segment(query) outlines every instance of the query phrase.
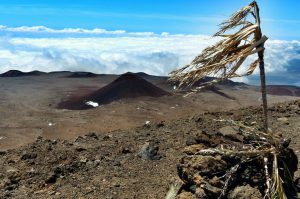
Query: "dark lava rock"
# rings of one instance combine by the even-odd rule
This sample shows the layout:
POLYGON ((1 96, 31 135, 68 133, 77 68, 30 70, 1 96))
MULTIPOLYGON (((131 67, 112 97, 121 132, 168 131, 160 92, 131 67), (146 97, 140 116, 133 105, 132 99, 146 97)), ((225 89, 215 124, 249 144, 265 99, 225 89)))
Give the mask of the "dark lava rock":
POLYGON ((195 137, 188 137, 186 141, 186 145, 189 146, 197 144, 197 141, 195 137))
POLYGON ((205 193, 208 198, 218 198, 220 196, 222 189, 215 187, 208 183, 203 183, 202 185, 201 183, 201 188, 203 189, 205 193))
POLYGON ((195 138, 195 139, 198 145, 199 143, 204 144, 208 147, 215 147, 221 143, 221 135, 218 133, 210 133, 210 134, 205 131, 201 131, 203 132, 197 134, 195 138))
POLYGON ((159 149, 158 142, 150 141, 151 142, 146 142, 142 147, 138 154, 139 157, 145 160, 157 160, 161 159, 161 155, 159 154, 158 153, 159 149))
POLYGON ((216 175, 220 176, 225 174, 224 173, 226 172, 227 166, 226 162, 218 158, 217 158, 210 156, 204 156, 199 155, 195 156, 187 156, 183 157, 180 163, 177 168, 178 168, 178 173, 179 177, 185 181, 190 182, 194 184, 194 179, 197 175, 214 177, 216 175))
POLYGON ((89 137, 94 139, 97 140, 99 139, 97 135, 95 134, 97 133, 92 132, 88 134, 87 133, 86 137, 89 137))
POLYGON ((121 153, 126 154, 132 153, 132 150, 128 147, 124 147, 121 149, 121 153))
POLYGON ((165 126, 165 122, 164 121, 160 121, 156 126, 158 128, 160 128, 165 126))
POLYGON ((239 133, 238 128, 238 127, 229 126, 226 126, 221 128, 220 127, 219 131, 224 137, 229 139, 233 141, 243 142, 244 136, 239 133))
POLYGON ((45 181, 45 183, 50 184, 51 184, 55 183, 57 179, 57 175, 53 174, 52 175, 48 177, 45 181))
POLYGON ((23 160, 34 159, 38 156, 37 155, 36 153, 29 153, 25 151, 23 151, 22 154, 21 159, 23 160))

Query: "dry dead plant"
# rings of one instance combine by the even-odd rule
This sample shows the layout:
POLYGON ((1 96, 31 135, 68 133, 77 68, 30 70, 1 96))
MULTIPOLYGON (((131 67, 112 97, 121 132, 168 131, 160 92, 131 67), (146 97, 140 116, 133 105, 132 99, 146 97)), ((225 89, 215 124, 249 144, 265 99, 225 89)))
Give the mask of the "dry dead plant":
MULTIPOLYGON (((234 148, 230 149, 219 149, 213 148, 201 150, 195 155, 212 155, 216 154, 223 155, 230 155, 241 156, 244 160, 239 164, 245 164, 255 158, 261 158, 263 164, 265 175, 266 189, 264 198, 273 199, 286 199, 287 197, 282 183, 290 181, 289 177, 280 175, 279 169, 284 170, 284 172, 289 173, 288 167, 279 167, 279 153, 283 150, 280 146, 276 144, 276 138, 268 130, 267 105, 264 65, 264 44, 268 38, 261 33, 259 10, 257 3, 254 1, 236 12, 227 20, 220 24, 220 30, 213 35, 224 38, 217 43, 204 49, 201 54, 195 57, 191 63, 181 68, 171 72, 170 80, 179 84, 179 87, 194 86, 196 82, 208 76, 215 77, 212 81, 206 82, 197 87, 192 89, 193 93, 203 88, 211 86, 226 79, 231 78, 245 76, 252 74, 258 64, 260 68, 261 86, 263 104, 264 126, 265 133, 244 125, 240 125, 236 122, 232 121, 220 120, 220 122, 232 123, 244 129, 244 133, 254 133, 260 137, 259 144, 256 143, 249 147, 245 147, 244 150, 238 151, 234 148), (248 56, 254 54, 258 54, 257 59, 250 64, 244 74, 237 74, 237 72, 248 56)), ((239 165, 229 170, 226 175, 228 182, 236 171, 237 172, 239 165)), ((227 190, 227 187, 225 185, 220 198, 224 197, 227 190)))
POLYGON ((218 32, 214 34, 214 36, 224 38, 217 43, 204 49, 201 53, 194 58, 191 63, 170 73, 171 74, 170 81, 179 82, 179 87, 186 86, 193 86, 198 81, 208 76, 216 78, 211 81, 204 83, 197 87, 192 89, 192 91, 198 91, 204 88, 215 84, 230 78, 245 76, 252 74, 258 64, 260 65, 261 77, 261 85, 264 113, 264 126, 266 131, 268 130, 267 113, 267 104, 265 84, 264 65, 264 43, 268 38, 261 33, 259 11, 258 4, 254 1, 233 14, 230 19, 227 20, 220 24, 220 28, 218 32), (258 55, 257 59, 250 64, 244 74, 237 74, 237 71, 241 66, 249 55, 253 55, 254 54, 258 55))

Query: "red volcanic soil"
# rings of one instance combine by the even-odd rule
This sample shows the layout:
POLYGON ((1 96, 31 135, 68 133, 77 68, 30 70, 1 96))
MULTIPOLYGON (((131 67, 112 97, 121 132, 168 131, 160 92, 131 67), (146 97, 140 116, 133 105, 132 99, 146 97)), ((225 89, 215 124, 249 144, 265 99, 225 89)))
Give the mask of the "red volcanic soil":
POLYGON ((290 96, 300 96, 300 87, 294 86, 278 85, 269 85, 267 88, 267 93, 273 95, 290 96))
POLYGON ((166 95, 171 95, 167 92, 147 81, 141 77, 135 74, 131 73, 127 73, 122 75, 112 82, 106 86, 96 91, 84 96, 76 97, 72 97, 66 101, 62 101, 58 106, 58 108, 65 109, 78 110, 89 109, 94 107, 84 104, 88 101, 96 102, 101 105, 102 104, 107 104, 113 101, 122 99, 127 98, 133 98, 145 96, 156 97, 160 97, 166 95))
POLYGON ((29 76, 34 76, 46 74, 44 72, 38 71, 37 70, 29 72, 24 72, 17 70, 10 70, 0 75, 0 77, 14 77, 29 76))

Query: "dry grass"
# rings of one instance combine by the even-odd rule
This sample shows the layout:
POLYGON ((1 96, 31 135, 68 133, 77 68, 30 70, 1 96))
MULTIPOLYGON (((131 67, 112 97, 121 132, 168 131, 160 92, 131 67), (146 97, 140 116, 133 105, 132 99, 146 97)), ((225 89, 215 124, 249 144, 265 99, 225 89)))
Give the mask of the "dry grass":
MULTIPOLYGON (((191 91, 197 91, 227 79, 230 78, 245 76, 252 74, 259 62, 263 68, 263 60, 264 44, 268 38, 261 33, 260 24, 259 9, 256 2, 254 1, 236 12, 227 20, 220 24, 220 30, 212 36, 218 37, 222 37, 222 40, 212 46, 206 48, 187 65, 170 73, 171 74, 170 81, 179 83, 179 87, 193 86, 198 81, 208 76, 216 78, 210 82, 206 82, 195 88, 191 91), (244 74, 237 74, 237 72, 249 55, 258 54, 257 59, 250 64, 244 74)), ((292 182, 288 176, 282 176, 279 171, 281 169, 285 173, 289 173, 288 167, 278 168, 279 155, 282 148, 276 144, 276 139, 272 134, 267 132, 268 128, 267 121, 267 116, 265 113, 265 133, 254 129, 244 128, 246 126, 239 126, 245 129, 243 133, 254 133, 260 137, 259 143, 254 143, 249 147, 244 150, 238 151, 235 148, 231 149, 207 149, 199 151, 196 155, 212 155, 212 154, 241 156, 248 161, 255 158, 261 158, 264 163, 266 190, 264 198, 271 199, 286 199, 287 197, 283 186, 283 182, 292 182)), ((227 175, 228 182, 238 169, 238 165, 227 171, 227 175)), ((227 191, 227 187, 225 183, 223 191, 219 198, 223 197, 227 191)), ((265 97, 264 110, 266 114, 267 106, 265 97)), ((262 93, 265 93, 262 88, 262 93)), ((231 123, 235 123, 233 120, 231 123)), ((236 123, 235 125, 240 125, 236 123)))
POLYGON ((261 36, 259 16, 254 15, 256 9, 258 9, 256 2, 253 2, 232 15, 231 18, 220 24, 220 30, 213 36, 221 37, 224 39, 212 46, 210 46, 203 50, 202 53, 195 57, 191 63, 171 73, 170 81, 179 82, 179 86, 191 86, 199 80, 207 76, 216 77, 216 79, 210 82, 204 83, 194 90, 198 90, 204 87, 209 86, 229 78, 244 76, 252 74, 258 64, 258 59, 251 63, 244 74, 238 74, 236 73, 248 56, 264 50, 263 45, 268 38, 265 36, 261 36), (238 29, 234 34, 224 34, 234 29, 238 29), (252 18, 252 20, 247 18, 252 18))

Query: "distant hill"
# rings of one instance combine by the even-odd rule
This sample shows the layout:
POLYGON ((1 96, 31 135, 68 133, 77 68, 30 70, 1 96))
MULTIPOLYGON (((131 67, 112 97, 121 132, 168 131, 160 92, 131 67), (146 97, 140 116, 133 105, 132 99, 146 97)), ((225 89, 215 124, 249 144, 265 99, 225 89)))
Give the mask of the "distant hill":
POLYGON ((98 75, 94 73, 90 72, 74 72, 68 76, 66 77, 75 78, 88 78, 97 77, 98 75))
POLYGON ((29 72, 24 72, 17 70, 10 70, 0 75, 0 77, 15 77, 30 76, 37 76, 41 75, 46 74, 45 72, 37 71, 37 70, 29 72))
POLYGON ((58 108, 71 109, 77 110, 86 109, 92 108, 93 106, 86 104, 91 102, 100 104, 107 104, 113 101, 121 99, 130 98, 134 98, 144 96, 156 97, 160 97, 165 95, 169 95, 169 93, 156 86, 137 75, 132 73, 127 73, 120 76, 112 82, 106 86, 94 92, 82 97, 70 99, 66 101, 61 102, 58 106, 58 108))
POLYGON ((295 86, 283 85, 268 85, 267 88, 267 93, 273 95, 290 96, 298 96, 299 98, 300 94, 300 87, 295 86))

